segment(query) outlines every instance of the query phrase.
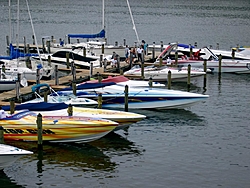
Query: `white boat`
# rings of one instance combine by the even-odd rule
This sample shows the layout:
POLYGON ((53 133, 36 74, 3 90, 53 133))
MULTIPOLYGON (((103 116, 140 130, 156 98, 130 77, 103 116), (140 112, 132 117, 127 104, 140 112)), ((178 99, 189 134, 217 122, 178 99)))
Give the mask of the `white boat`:
MULTIPOLYGON (((171 80, 174 81, 178 81, 183 80, 188 78, 188 70, 186 67, 174 68, 175 67, 161 66, 162 67, 151 65, 153 66, 148 66, 144 68, 144 79, 148 80, 151 79, 155 81, 161 81, 166 82, 168 79, 168 74, 170 71, 171 75, 171 80)), ((141 71, 141 67, 139 66, 134 66, 129 70, 125 72, 124 71, 124 75, 134 75, 141 76, 142 72, 141 71)), ((192 68, 191 67, 190 73, 190 77, 195 77, 202 76, 206 74, 207 73, 202 70, 204 69, 192 68)))
POLYGON ((72 106, 85 107, 97 107, 98 103, 97 101, 91 99, 85 98, 79 98, 76 96, 72 94, 70 95, 60 95, 49 86, 48 84, 44 83, 43 84, 39 84, 32 86, 32 92, 35 94, 36 98, 23 103, 23 104, 28 103, 37 103, 44 102, 44 98, 39 94, 40 89, 43 87, 45 87, 48 91, 49 89, 49 94, 47 97, 47 102, 52 103, 62 103, 62 102, 68 105, 71 104, 72 106))
MULTIPOLYGON (((205 46, 200 53, 200 58, 192 57, 188 57, 184 55, 183 55, 183 57, 178 59, 178 65, 182 66, 186 66, 191 65, 191 67, 202 68, 204 67, 204 59, 208 60, 207 61, 207 69, 209 69, 213 72, 219 72, 219 59, 211 50, 206 47, 205 46)), ((246 60, 226 59, 222 59, 221 62, 221 72, 226 73, 240 73, 238 74, 246 73, 250 73, 250 60, 246 60)), ((178 49, 178 45, 177 43, 173 43, 167 47, 158 57, 155 63, 159 63, 159 58, 162 57, 163 61, 163 63, 167 64, 166 58, 171 55, 170 54, 173 50, 176 51, 180 52, 184 54, 183 49, 183 48, 178 49)), ((174 60, 172 60, 172 63, 174 63, 174 60)))
POLYGON ((27 155, 33 154, 33 152, 22 149, 12 146, 5 144, 0 144, 0 170, 4 169, 6 167, 10 166, 12 164, 21 157, 27 155))
MULTIPOLYGON (((194 93, 175 90, 170 90, 161 88, 141 87, 129 87, 128 92, 128 108, 131 109, 171 109, 184 108, 192 105, 198 102, 206 100, 210 95, 206 95, 194 93)), ((125 95, 126 97, 124 86, 118 85, 114 84, 116 85, 112 85, 99 88, 88 89, 86 88, 82 90, 77 90, 77 97, 86 97, 97 101, 99 95, 102 94, 102 108, 124 108, 125 104, 125 95)), ((63 89, 65 90, 61 90, 62 93, 67 94, 72 93, 72 90, 63 89)))
MULTIPOLYGON (((18 80, 17 76, 7 75, 5 73, 1 72, 0 74, 0 92, 5 91, 7 91, 12 90, 16 88, 17 80, 18 80)), ((21 77, 20 84, 22 87, 26 87, 28 84, 26 78, 25 79, 21 73, 21 77)), ((1 71, 1 67, 0 70, 1 71)))

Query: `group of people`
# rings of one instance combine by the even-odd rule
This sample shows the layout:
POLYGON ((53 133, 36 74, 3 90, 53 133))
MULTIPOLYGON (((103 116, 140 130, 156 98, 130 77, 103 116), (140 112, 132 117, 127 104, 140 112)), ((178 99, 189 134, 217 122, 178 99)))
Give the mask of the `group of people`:
POLYGON ((137 48, 136 50, 136 47, 130 48, 132 47, 128 47, 128 45, 126 45, 125 50, 125 57, 126 57, 125 61, 126 63, 130 63, 130 61, 134 62, 135 58, 139 59, 137 60, 141 62, 143 61, 143 56, 146 55, 148 44, 144 41, 146 40, 142 40, 141 46, 140 44, 137 48), (133 59, 130 59, 131 58, 133 59))

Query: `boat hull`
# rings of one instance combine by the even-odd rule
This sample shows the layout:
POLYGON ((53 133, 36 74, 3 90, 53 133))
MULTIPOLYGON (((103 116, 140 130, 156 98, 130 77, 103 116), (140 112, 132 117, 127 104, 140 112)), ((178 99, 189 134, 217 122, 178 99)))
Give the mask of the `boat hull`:
MULTIPOLYGON (((57 142, 79 142, 83 143, 92 141, 100 138, 104 136, 113 130, 117 127, 118 123, 113 121, 96 118, 83 117, 63 116, 43 116, 42 123, 42 136, 44 141, 57 142)), ((34 116, 25 116, 18 120, 8 119, 4 119, 0 121, 0 125, 4 128, 4 139, 9 140, 37 141, 38 131, 36 121, 37 117, 33 115, 34 116)), ((19 114, 24 115, 21 113, 29 113, 27 112, 22 112, 19 114)))

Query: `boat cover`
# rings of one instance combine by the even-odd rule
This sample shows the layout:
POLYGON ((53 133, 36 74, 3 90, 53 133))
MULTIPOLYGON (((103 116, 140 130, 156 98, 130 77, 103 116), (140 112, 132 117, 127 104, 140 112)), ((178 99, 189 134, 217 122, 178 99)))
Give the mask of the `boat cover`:
POLYGON ((104 29, 99 32, 100 33, 94 34, 68 34, 68 37, 71 38, 105 38, 105 30, 104 29))
POLYGON ((9 56, 0 56, 0 59, 4 59, 9 60, 15 59, 21 57, 25 57, 38 56, 38 54, 25 53, 21 52, 20 51, 19 49, 15 49, 11 43, 10 44, 9 48, 10 54, 9 56))
MULTIPOLYGON (((114 82, 110 82, 106 83, 85 83, 77 86, 76 90, 91 89, 99 88, 107 86, 113 85, 117 84, 114 82)), ((74 89, 71 87, 67 87, 69 88, 65 88, 59 91, 70 91, 74 89)))
MULTIPOLYGON (((39 111, 48 111, 59 110, 63 109, 68 108, 68 105, 64 103, 52 103, 41 102, 37 103, 30 103, 20 104, 15 106, 15 110, 22 110, 39 111)), ((10 107, 9 105, 7 106, 2 106, 2 109, 6 111, 10 111, 10 107)))

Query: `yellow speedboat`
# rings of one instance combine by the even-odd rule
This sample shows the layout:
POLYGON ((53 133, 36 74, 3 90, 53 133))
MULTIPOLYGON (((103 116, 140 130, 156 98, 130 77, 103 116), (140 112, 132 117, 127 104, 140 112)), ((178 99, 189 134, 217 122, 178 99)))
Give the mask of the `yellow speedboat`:
MULTIPOLYGON (((71 142, 84 143, 96 140, 104 136, 113 130, 117 127, 118 123, 113 121, 99 118, 95 118, 79 116, 66 116, 58 115, 50 111, 50 115, 42 116, 42 126, 43 124, 42 132, 43 140, 53 142, 71 142)), ((6 118, 0 120, 0 124, 4 129, 4 139, 9 140, 37 141, 37 113, 26 110, 18 113, 6 118)))

